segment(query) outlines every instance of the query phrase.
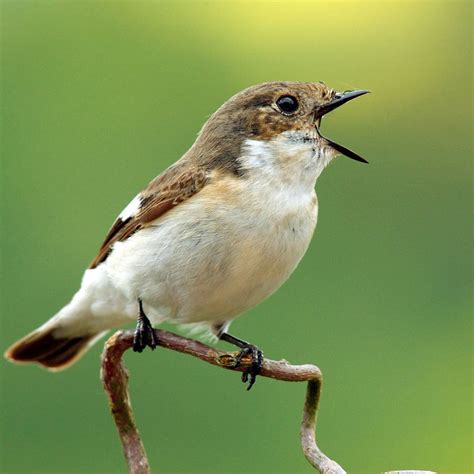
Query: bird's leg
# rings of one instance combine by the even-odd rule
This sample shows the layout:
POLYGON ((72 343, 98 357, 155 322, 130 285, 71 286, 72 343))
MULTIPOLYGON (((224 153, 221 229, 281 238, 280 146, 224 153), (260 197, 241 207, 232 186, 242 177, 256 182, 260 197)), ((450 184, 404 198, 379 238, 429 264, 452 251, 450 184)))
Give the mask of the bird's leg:
POLYGON ((236 367, 238 367, 244 357, 250 354, 252 359, 252 363, 248 369, 242 373, 242 381, 245 383, 250 382, 246 390, 250 390, 254 384, 257 376, 260 372, 263 365, 263 352, 255 346, 237 338, 223 331, 223 333, 219 335, 219 339, 230 343, 240 348, 241 349, 236 359, 236 367))
POLYGON ((139 313, 137 319, 137 323, 134 335, 133 347, 133 351, 141 353, 148 345, 153 351, 158 344, 157 337, 156 339, 155 333, 150 321, 144 312, 143 307, 142 300, 138 298, 139 309, 139 313))

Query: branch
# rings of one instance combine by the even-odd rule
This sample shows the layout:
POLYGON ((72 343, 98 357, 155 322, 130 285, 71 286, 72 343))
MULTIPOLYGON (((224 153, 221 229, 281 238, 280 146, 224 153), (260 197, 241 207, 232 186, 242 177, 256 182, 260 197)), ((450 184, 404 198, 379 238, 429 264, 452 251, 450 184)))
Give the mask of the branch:
MULTIPOLYGON (((102 356, 101 379, 108 397, 111 411, 119 433, 130 474, 150 474, 150 469, 146 453, 135 423, 128 391, 128 373, 121 360, 123 353, 133 346, 133 331, 118 331, 106 342, 102 356)), ((323 474, 345 474, 344 470, 336 463, 323 454, 317 446, 315 436, 316 421, 321 392, 322 376, 320 369, 313 365, 291 365, 285 361, 276 361, 265 359, 260 376, 291 382, 308 382, 302 422, 300 432, 300 439, 304 454, 309 463, 323 474)), ((243 372, 251 363, 250 357, 243 358, 240 366, 236 368, 236 359, 238 352, 223 352, 197 341, 162 330, 154 330, 161 347, 188 354, 214 365, 231 370, 243 372)))

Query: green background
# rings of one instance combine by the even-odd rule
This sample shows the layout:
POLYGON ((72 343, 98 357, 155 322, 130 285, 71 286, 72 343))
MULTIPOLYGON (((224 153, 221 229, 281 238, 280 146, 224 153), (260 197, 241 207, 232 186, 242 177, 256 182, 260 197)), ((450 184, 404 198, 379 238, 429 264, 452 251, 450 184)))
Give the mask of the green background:
MULTIPOLYGON (((471 379, 470 157, 471 153, 471 7, 469 2, 214 3, 2 1, 2 214, 3 282, 1 325, 1 350, 54 314, 72 295, 115 216, 148 181, 180 156, 192 143, 203 121, 226 99, 246 86, 269 80, 324 81, 336 89, 367 88, 373 92, 325 118, 323 133, 363 154, 371 163, 367 166, 340 157, 316 183, 320 206, 318 229, 307 254, 293 276, 278 293, 233 324, 233 333, 260 346, 268 357, 319 365, 326 376, 318 432, 320 447, 350 472, 371 473, 394 469, 430 469, 445 473, 470 473, 471 379)), ((248 394, 237 376, 168 350, 125 355, 131 374, 131 394, 138 422, 154 471, 181 473, 260 472, 311 473, 299 447, 298 434, 305 386, 262 379, 248 394)), ((1 473, 98 473, 127 471, 99 379, 100 343, 89 354, 71 369, 58 375, 1 361, 1 473)))

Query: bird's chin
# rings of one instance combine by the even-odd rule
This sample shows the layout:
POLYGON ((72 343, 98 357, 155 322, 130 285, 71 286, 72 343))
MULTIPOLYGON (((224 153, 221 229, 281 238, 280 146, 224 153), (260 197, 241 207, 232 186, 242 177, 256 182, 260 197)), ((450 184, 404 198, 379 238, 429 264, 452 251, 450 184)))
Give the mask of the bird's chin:
POLYGON ((308 169, 312 169, 317 179, 323 171, 332 161, 337 155, 333 149, 322 143, 317 144, 319 145, 313 147, 313 156, 310 164, 308 164, 308 169))
MULTIPOLYGON (((315 128, 312 134, 313 149, 314 149, 316 157, 320 158, 331 159, 339 155, 340 154, 336 149, 331 146, 331 142, 321 135, 318 128, 315 128)), ((317 120, 320 121, 320 119, 317 120)))
POLYGON ((340 155, 340 153, 329 145, 330 144, 324 143, 320 148, 320 154, 325 158, 331 160, 336 157, 340 155))
POLYGON ((314 148, 314 158, 322 163, 324 163, 324 167, 331 162, 331 161, 340 154, 338 152, 328 145, 324 143, 319 143, 314 148))

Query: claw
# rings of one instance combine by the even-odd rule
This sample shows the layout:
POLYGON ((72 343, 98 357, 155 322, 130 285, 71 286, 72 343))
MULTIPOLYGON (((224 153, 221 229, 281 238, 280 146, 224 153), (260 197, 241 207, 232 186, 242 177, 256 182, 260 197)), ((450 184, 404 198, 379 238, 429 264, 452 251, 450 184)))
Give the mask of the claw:
POLYGON ((236 358, 235 367, 239 367, 243 358, 248 355, 251 355, 252 362, 249 367, 246 367, 243 372, 241 378, 243 383, 249 383, 247 389, 250 390, 255 383, 257 375, 260 374, 263 364, 263 360, 264 360, 262 351, 255 346, 233 336, 226 332, 219 332, 218 336, 220 340, 225 341, 238 347, 241 349, 236 358))
POLYGON ((247 389, 247 391, 250 390, 255 383, 257 375, 259 374, 263 365, 263 355, 262 351, 255 346, 249 344, 243 348, 239 353, 236 359, 236 367, 239 367, 243 358, 250 354, 252 358, 251 364, 242 374, 242 382, 245 383, 249 382, 247 389))
POLYGON ((155 333, 150 321, 146 315, 143 310, 142 302, 143 301, 139 300, 139 316, 138 316, 136 329, 134 335, 133 347, 133 351, 141 353, 147 346, 153 350, 157 347, 158 343, 155 333))

